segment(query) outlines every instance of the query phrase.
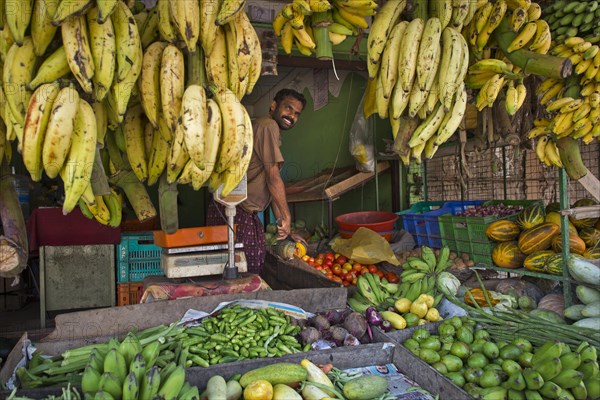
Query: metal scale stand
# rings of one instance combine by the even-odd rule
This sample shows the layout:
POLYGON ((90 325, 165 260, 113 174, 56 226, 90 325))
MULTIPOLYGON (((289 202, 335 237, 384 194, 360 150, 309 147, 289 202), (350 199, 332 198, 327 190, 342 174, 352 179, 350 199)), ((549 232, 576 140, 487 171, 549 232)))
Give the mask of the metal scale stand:
POLYGON ((224 197, 221 193, 222 185, 213 195, 214 200, 225 206, 225 212, 227 219, 227 242, 215 242, 210 239, 211 231, 217 227, 205 227, 197 228, 196 236, 197 242, 193 245, 181 247, 163 247, 161 258, 161 267, 167 278, 179 278, 218 275, 222 274, 225 279, 234 279, 238 277, 238 272, 247 272, 247 264, 242 243, 235 243, 234 232, 234 218, 236 214, 236 206, 247 198, 247 183, 245 175, 241 183, 228 195, 224 197))

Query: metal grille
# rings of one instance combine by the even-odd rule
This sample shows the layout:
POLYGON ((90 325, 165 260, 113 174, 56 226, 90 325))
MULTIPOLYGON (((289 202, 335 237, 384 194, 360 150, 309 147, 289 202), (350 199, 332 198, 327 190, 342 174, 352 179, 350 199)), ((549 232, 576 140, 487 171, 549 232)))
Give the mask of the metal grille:
MULTIPOLYGON (((411 204, 418 201, 481 200, 504 199, 516 200, 525 199, 542 199, 547 203, 559 200, 558 168, 548 167, 541 164, 533 150, 510 146, 487 149, 481 152, 471 152, 466 155, 470 177, 466 176, 467 172, 460 165, 460 156, 456 154, 439 157, 427 161, 420 165, 412 163, 409 169, 410 199, 411 204)), ((600 146, 597 140, 592 143, 581 147, 581 154, 584 163, 593 174, 600 177, 600 146)), ((569 182, 569 199, 571 203, 582 198, 591 196, 578 182, 569 182)))

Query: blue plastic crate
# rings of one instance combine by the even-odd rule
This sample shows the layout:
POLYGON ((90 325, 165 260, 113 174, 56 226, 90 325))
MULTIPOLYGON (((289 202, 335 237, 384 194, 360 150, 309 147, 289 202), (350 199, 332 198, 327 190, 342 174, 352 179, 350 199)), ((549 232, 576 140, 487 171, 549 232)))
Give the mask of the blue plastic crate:
POLYGON ((154 244, 154 237, 152 232, 134 233, 122 233, 121 240, 117 252, 117 280, 119 283, 124 282, 137 282, 141 281, 148 276, 164 276, 164 273, 160 267, 160 260, 162 249, 158 246, 154 244))
POLYGON ((420 235, 427 236, 427 230, 424 219, 422 218, 422 214, 442 208, 444 202, 440 201, 434 201, 432 202, 418 202, 414 204, 408 209, 396 213, 400 218, 398 219, 396 229, 403 229, 413 235, 420 235))

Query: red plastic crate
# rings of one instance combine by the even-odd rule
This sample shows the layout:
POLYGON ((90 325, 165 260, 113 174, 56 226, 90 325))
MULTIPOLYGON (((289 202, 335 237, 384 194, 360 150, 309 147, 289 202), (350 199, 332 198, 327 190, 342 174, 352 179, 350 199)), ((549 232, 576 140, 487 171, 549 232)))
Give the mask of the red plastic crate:
POLYGON ((142 282, 130 282, 128 283, 119 283, 117 286, 117 305, 120 306, 139 304, 143 294, 144 289, 142 282))

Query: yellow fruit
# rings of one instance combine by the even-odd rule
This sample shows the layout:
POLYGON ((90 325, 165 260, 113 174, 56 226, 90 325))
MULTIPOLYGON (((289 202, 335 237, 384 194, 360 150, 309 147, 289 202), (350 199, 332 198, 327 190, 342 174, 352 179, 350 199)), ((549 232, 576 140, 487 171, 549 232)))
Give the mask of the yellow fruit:
POLYGON ((394 306, 396 310, 400 313, 404 313, 409 312, 412 303, 409 299, 405 298, 400 298, 395 301, 394 306))
POLYGON ((425 325, 429 323, 429 321, 425 319, 420 319, 418 322, 418 326, 425 325))
POLYGON ((416 300, 416 301, 412 303, 410 308, 410 312, 416 315, 420 318, 424 318, 427 313, 428 309, 427 304, 423 301, 416 300))
POLYGON ((433 305, 435 300, 433 296, 426 294, 421 294, 417 299, 416 301, 421 301, 425 303, 428 309, 429 308, 433 307, 433 305))
POLYGON ((439 311, 435 308, 430 308, 427 312, 425 316, 425 318, 427 321, 434 322, 442 320, 441 315, 440 317, 439 311))
POLYGON ((273 386, 269 381, 265 380, 257 380, 247 385, 243 392, 243 396, 245 400, 271 400, 273 397, 273 386))

